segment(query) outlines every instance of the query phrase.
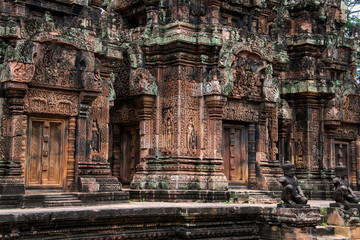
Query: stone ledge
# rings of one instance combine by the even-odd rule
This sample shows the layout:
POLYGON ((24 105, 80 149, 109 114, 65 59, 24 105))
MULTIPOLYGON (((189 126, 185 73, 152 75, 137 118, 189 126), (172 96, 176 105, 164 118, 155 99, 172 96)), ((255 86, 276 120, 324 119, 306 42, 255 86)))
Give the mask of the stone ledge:
POLYGON ((288 236, 297 237, 308 237, 305 239, 313 239, 311 235, 315 230, 316 221, 310 221, 297 225, 297 223, 304 215, 311 216, 310 211, 316 213, 319 209, 307 209, 305 213, 298 209, 294 211, 288 210, 279 212, 276 208, 266 208, 259 206, 246 206, 237 204, 189 203, 155 203, 146 202, 142 203, 132 203, 103 206, 79 207, 44 209, 38 209, 0 210, 0 238, 41 239, 48 239, 49 236, 73 239, 97 239, 101 238, 112 239, 126 238, 131 239, 185 239, 213 238, 224 239, 230 238, 239 239, 283 239, 288 236), (283 222, 283 214, 292 219, 293 225, 289 225, 287 220, 283 222), (263 216, 272 215, 271 220, 263 216))

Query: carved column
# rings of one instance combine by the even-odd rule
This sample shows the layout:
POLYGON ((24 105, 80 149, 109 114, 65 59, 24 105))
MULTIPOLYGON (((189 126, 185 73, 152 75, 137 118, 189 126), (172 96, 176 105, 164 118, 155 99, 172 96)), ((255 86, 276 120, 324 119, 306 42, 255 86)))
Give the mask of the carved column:
POLYGON ((357 174, 356 151, 356 141, 351 141, 350 148, 351 157, 350 155, 351 168, 351 179, 349 179, 351 186, 353 189, 357 189, 357 174))
POLYGON ((221 1, 219 0, 207 0, 206 3, 208 7, 208 19, 209 17, 210 24, 217 25, 219 24, 220 14, 220 9, 221 1))
POLYGON ((254 188, 255 187, 257 182, 256 169, 256 149, 255 134, 256 132, 255 125, 256 124, 252 123, 249 125, 248 132, 248 151, 249 157, 248 155, 249 175, 249 186, 250 188, 254 188))
POLYGON ((77 182, 80 178, 80 182, 78 186, 80 191, 99 191, 99 186, 95 183, 95 179, 92 178, 91 180, 91 184, 87 184, 90 180, 84 176, 92 174, 94 170, 89 162, 91 159, 89 158, 90 154, 90 146, 88 142, 88 134, 90 130, 88 128, 88 123, 90 112, 92 102, 97 98, 97 94, 89 94, 85 92, 80 93, 79 108, 79 114, 77 119, 76 144, 76 153, 75 157, 76 163, 75 165, 76 169, 76 174, 75 178, 77 182))
POLYGON ((138 109, 138 116, 140 121, 139 125, 140 129, 139 128, 140 142, 140 166, 144 161, 145 157, 147 157, 149 153, 151 138, 150 140, 151 134, 151 116, 153 111, 153 107, 155 102, 156 96, 154 95, 141 95, 136 101, 136 105, 138 109))
POLYGON ((279 140, 279 160, 281 164, 284 164, 285 160, 291 160, 285 158, 289 158, 288 150, 287 146, 290 144, 286 144, 286 141, 291 140, 287 138, 287 137, 289 133, 289 128, 291 124, 291 120, 289 119, 279 119, 279 134, 278 132, 279 140))
POLYGON ((224 190, 228 188, 228 183, 225 176, 223 172, 223 162, 221 152, 221 143, 223 130, 222 121, 222 116, 224 108, 227 98, 223 96, 219 95, 206 95, 205 100, 209 115, 209 129, 210 129, 208 137, 210 138, 210 144, 209 157, 213 159, 212 164, 214 164, 216 171, 212 175, 214 176, 209 176, 208 182, 208 190, 224 190))
POLYGON ((8 98, 9 110, 10 114, 9 118, 10 122, 9 130, 6 141, 7 151, 4 153, 5 157, 0 165, 0 174, 3 176, 0 176, 0 194, 21 194, 25 193, 25 186, 24 179, 22 176, 21 157, 22 153, 22 144, 24 131, 23 126, 24 112, 24 97, 26 93, 27 89, 27 83, 22 83, 6 82, 3 87, 4 87, 5 93, 8 98))
MULTIPOLYGON (((358 135, 358 139, 356 141, 356 162, 358 166, 357 166, 359 169, 360 159, 360 138, 358 135)), ((359 186, 360 185, 360 181, 358 180, 357 179, 356 184, 359 186)))
POLYGON ((145 2, 146 6, 147 16, 147 21, 148 23, 151 22, 154 24, 157 24, 158 22, 158 14, 156 13, 158 4, 159 4, 159 0, 146 0, 145 2))
POLYGON ((205 102, 206 102, 209 114, 209 125, 211 130, 210 133, 211 151, 209 151, 211 157, 217 158, 218 157, 222 157, 220 153, 221 149, 222 129, 222 117, 223 109, 227 100, 225 97, 218 95, 207 95, 209 96, 205 96, 205 102))
POLYGON ((328 138, 327 143, 328 148, 327 155, 328 155, 327 158, 329 159, 327 168, 330 169, 334 169, 336 164, 335 163, 335 136, 337 128, 340 126, 340 121, 336 120, 325 120, 324 124, 326 129, 327 137, 328 138))

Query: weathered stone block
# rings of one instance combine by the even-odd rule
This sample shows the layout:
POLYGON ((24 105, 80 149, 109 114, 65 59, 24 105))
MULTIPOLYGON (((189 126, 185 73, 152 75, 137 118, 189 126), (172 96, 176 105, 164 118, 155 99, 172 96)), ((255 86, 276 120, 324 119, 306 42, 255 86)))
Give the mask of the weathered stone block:
POLYGON ((96 181, 96 178, 83 177, 79 177, 79 191, 84 192, 98 192, 100 188, 100 184, 96 181))

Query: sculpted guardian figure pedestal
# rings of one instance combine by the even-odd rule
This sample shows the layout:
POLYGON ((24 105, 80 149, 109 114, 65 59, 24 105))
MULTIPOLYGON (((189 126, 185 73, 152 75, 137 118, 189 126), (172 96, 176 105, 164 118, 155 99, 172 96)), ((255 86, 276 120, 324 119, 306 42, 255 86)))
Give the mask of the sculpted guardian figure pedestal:
POLYGON ((286 207, 304 207, 303 205, 306 204, 308 200, 307 199, 304 194, 300 186, 296 177, 295 176, 295 165, 290 162, 291 161, 286 161, 284 165, 282 167, 284 172, 284 176, 280 178, 279 179, 278 181, 282 184, 283 188, 282 195, 281 193, 281 198, 284 203, 285 208, 286 207), (299 204, 303 204, 301 205, 297 205, 299 204))
POLYGON ((346 210, 351 208, 354 207, 358 208, 359 206, 358 201, 359 203, 359 199, 350 187, 347 177, 347 168, 341 163, 339 163, 335 168, 336 177, 333 179, 333 183, 335 187, 334 195, 334 199, 336 202, 336 207, 342 207, 346 210))

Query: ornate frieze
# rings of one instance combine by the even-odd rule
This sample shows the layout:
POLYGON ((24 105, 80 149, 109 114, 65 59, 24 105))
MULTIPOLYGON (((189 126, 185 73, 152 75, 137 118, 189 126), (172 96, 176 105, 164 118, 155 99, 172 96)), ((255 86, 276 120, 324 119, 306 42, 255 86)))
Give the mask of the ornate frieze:
POLYGON ((28 113, 44 113, 57 114, 69 116, 77 116, 78 112, 78 104, 79 100, 78 96, 74 94, 70 94, 60 93, 52 91, 48 91, 29 89, 25 97, 24 111, 28 113))
POLYGON ((228 101, 225 106, 225 109, 223 115, 223 119, 226 120, 231 120, 247 122, 258 122, 259 120, 259 106, 256 104, 236 100, 228 99, 228 101))

